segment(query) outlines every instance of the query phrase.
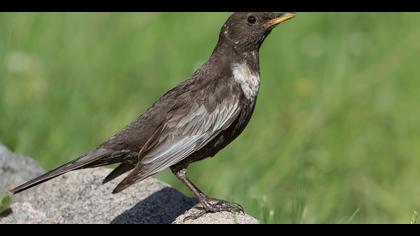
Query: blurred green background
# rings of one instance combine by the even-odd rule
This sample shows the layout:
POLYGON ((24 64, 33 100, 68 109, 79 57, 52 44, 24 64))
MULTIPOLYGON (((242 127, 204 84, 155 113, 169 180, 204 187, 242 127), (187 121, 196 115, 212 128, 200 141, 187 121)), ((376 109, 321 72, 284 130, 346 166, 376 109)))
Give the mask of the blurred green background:
MULTIPOLYGON (((249 126, 239 138, 215 157, 192 165, 189 172, 192 179, 209 195, 241 203, 247 212, 266 223, 409 223, 414 211, 420 209, 420 65, 420 13, 300 13, 296 18, 281 25, 273 31, 264 44, 260 53, 262 83, 257 107, 249 126)), ((230 14, 224 13, 1 13, 0 18, 0 141, 16 152, 31 156, 49 170, 88 151, 134 119, 165 92, 187 77, 207 59, 216 43, 220 27, 230 14)), ((190 194, 168 170, 156 176, 190 194)))

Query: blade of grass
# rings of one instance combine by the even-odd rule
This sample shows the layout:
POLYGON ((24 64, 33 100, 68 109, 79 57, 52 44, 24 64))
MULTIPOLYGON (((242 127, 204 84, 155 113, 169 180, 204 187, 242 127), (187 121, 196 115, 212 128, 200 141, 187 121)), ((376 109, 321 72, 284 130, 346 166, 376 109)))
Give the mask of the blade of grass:
POLYGON ((10 206, 12 202, 12 197, 9 195, 5 195, 0 198, 0 215, 10 208, 10 206))
POLYGON ((410 224, 416 224, 417 222, 418 211, 417 213, 416 209, 413 213, 412 218, 411 216, 410 224))

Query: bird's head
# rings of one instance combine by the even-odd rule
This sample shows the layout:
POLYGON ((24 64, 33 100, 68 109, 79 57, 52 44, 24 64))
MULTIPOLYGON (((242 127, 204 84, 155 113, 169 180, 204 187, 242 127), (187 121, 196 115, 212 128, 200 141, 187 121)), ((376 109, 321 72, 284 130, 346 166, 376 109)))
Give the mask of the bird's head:
POLYGON ((297 15, 294 13, 285 13, 263 12, 239 12, 232 14, 223 26, 220 33, 218 45, 233 47, 238 51, 242 51, 242 52, 258 50, 265 39, 274 28, 281 23, 290 19, 297 15))

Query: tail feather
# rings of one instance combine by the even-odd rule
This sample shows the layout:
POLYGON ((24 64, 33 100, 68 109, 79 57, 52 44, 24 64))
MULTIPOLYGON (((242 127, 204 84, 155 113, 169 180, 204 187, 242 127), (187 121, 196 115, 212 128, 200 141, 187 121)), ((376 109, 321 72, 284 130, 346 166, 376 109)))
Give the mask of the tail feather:
POLYGON ((137 182, 139 182, 149 177, 154 174, 144 169, 141 170, 142 166, 138 165, 137 165, 135 170, 134 170, 117 185, 114 189, 112 193, 115 194, 120 192, 124 190, 137 182))
POLYGON ((125 163, 121 164, 116 168, 109 174, 105 178, 102 183, 104 184, 107 183, 112 180, 125 173, 129 171, 135 167, 135 165, 129 164, 123 164, 125 163))
POLYGON ((63 165, 36 178, 25 183, 9 191, 13 194, 15 194, 23 191, 52 179, 59 176, 69 172, 73 170, 80 169, 98 160, 99 159, 109 155, 111 151, 104 149, 98 149, 92 152, 91 152, 86 155, 82 156, 77 159, 63 165))

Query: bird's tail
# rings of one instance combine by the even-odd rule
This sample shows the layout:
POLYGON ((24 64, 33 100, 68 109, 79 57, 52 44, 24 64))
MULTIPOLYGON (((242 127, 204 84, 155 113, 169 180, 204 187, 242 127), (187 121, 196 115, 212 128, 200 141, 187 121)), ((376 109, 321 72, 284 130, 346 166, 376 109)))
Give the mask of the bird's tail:
POLYGON ((23 191, 42 183, 59 176, 71 171, 78 169, 85 168, 89 167, 89 165, 96 161, 100 160, 100 159, 109 155, 111 153, 107 150, 101 148, 89 153, 59 167, 40 176, 21 185, 9 191, 13 194, 15 194, 23 191))

